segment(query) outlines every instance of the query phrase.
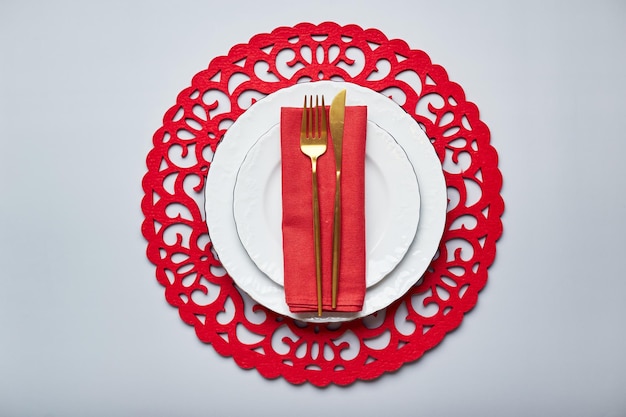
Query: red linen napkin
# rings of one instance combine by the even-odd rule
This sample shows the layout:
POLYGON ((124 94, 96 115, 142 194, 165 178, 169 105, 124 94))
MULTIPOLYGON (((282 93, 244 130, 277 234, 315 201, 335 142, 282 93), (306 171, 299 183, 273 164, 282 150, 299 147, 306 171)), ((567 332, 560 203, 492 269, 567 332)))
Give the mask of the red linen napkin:
MULTIPOLYGON (((364 191, 365 145, 367 118, 367 108, 363 106, 346 106, 343 145, 342 182, 342 225, 341 260, 336 310, 331 309, 332 242, 335 186, 335 157, 329 130, 327 152, 318 159, 318 172, 322 257, 322 277, 323 307, 325 311, 356 312, 362 309, 365 292, 366 262, 364 191)), ((317 312, 316 274, 314 248, 311 163, 309 158, 300 151, 301 108, 281 108, 281 141, 283 220, 284 282, 287 303, 292 312, 317 312)))

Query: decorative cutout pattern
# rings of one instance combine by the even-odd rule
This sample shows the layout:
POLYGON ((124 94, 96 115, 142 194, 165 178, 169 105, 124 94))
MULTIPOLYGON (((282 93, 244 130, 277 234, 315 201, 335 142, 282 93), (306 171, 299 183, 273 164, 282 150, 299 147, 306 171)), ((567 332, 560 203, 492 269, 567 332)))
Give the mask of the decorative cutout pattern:
POLYGON ((255 35, 248 43, 234 46, 227 55, 214 58, 208 67, 194 76, 191 85, 178 95, 175 105, 164 114, 163 126, 154 133, 153 146, 147 157, 147 172, 143 179, 143 234, 148 241, 147 256, 156 267, 157 281, 165 287, 166 301, 178 309, 182 320, 193 327, 200 341, 212 344, 221 355, 230 356, 243 368, 255 368, 266 378, 282 377, 294 384, 309 382, 317 386, 351 384, 357 379, 370 380, 419 358, 460 324, 465 313, 475 305, 496 253, 496 242, 502 232, 501 216, 505 206, 500 195, 502 178, 497 166, 497 153, 490 143, 489 129, 479 118, 478 107, 466 100, 462 87, 450 81, 443 67, 432 64, 425 52, 410 49, 404 41, 386 38, 380 31, 351 25, 301 23, 293 27, 281 27, 268 34, 255 35), (385 94, 402 106, 425 130, 443 164, 449 199, 446 227, 437 255, 421 280, 402 298, 384 310, 360 320, 339 324, 308 324, 278 315, 256 303, 238 289, 222 267, 212 247, 204 217, 203 190, 213 154, 226 130, 255 101, 280 89, 299 83, 319 80, 345 80, 385 94))

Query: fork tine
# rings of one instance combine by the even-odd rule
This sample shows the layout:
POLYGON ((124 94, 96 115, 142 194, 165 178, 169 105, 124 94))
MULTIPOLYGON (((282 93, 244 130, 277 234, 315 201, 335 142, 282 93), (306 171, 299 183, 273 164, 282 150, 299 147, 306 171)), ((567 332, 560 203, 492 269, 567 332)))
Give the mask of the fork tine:
POLYGON ((311 101, 309 97, 305 110, 307 119, 307 125, 305 130, 307 138, 310 134, 311 116, 310 112, 311 110, 311 101))
POLYGON ((313 96, 312 96, 310 97, 309 98, 309 137, 315 137, 315 130, 313 129, 317 129, 317 123, 315 120, 315 116, 317 111, 313 106, 313 96))
POLYGON ((320 138, 322 139, 326 138, 327 126, 326 113, 324 100, 324 96, 322 94, 321 105, 321 113, 322 111, 321 118, 321 131, 320 138))
POLYGON ((320 113, 319 106, 318 97, 316 94, 315 101, 315 120, 314 125, 315 125, 314 129, 314 133, 312 136, 317 139, 319 138, 319 131, 320 133, 319 126, 319 121, 320 113))

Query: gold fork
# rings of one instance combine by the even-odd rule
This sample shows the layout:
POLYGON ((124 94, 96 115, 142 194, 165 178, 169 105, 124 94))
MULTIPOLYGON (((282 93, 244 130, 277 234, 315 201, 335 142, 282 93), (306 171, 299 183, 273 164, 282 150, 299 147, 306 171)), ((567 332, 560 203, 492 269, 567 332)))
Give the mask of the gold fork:
POLYGON ((311 159, 312 181, 314 242, 315 252, 316 274, 316 281, 318 316, 322 316, 322 292, 321 259, 320 228, 319 205, 317 175, 317 159, 326 152, 327 146, 327 126, 325 106, 323 95, 321 98, 321 108, 318 104, 318 97, 315 98, 315 106, 313 109, 313 97, 311 96, 307 107, 307 98, 305 95, 304 102, 300 138, 300 143, 301 151, 311 159))

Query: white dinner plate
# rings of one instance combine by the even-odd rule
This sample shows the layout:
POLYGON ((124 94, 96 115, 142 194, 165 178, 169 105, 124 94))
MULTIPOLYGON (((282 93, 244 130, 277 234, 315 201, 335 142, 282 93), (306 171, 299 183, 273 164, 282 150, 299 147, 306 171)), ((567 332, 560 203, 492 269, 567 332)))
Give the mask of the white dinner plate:
MULTIPOLYGON (((372 122, 367 123, 365 170, 366 266, 366 288, 375 285, 401 261, 414 238, 419 220, 419 192, 417 179, 414 170, 403 149, 388 133, 372 122)), ((234 217, 240 239, 247 252, 259 269, 279 285, 284 285, 284 263, 282 237, 282 202, 280 125, 276 125, 261 137, 249 151, 238 173, 234 194, 234 217)))
POLYGON ((366 316, 386 307, 407 292, 420 278, 426 270, 437 250, 445 225, 447 194, 441 164, 428 138, 412 117, 389 98, 374 91, 351 83, 325 81, 298 84, 278 91, 257 102, 238 118, 227 131, 212 160, 206 183, 206 219, 211 240, 222 264, 237 285, 258 302, 280 314, 307 321, 316 322, 344 321, 366 316), (238 235, 233 212, 235 187, 239 170, 248 152, 263 133, 267 132, 279 122, 281 107, 300 107, 304 94, 323 94, 327 97, 334 97, 341 89, 347 89, 346 105, 367 105, 368 118, 390 134, 405 151, 418 180, 421 206, 417 232, 406 254, 396 267, 377 284, 367 288, 363 308, 360 312, 352 313, 326 312, 320 319, 313 313, 291 313, 285 301, 284 288, 261 271, 249 256, 238 235))

